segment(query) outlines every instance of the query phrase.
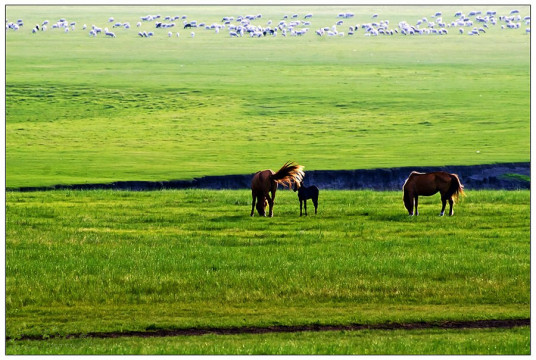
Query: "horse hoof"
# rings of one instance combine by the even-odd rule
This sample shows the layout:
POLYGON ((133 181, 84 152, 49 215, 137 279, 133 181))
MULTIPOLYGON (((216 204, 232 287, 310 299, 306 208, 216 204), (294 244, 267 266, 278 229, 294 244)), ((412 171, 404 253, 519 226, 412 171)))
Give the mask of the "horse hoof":
POLYGON ((444 216, 444 213, 440 213, 439 215, 440 217, 444 216))

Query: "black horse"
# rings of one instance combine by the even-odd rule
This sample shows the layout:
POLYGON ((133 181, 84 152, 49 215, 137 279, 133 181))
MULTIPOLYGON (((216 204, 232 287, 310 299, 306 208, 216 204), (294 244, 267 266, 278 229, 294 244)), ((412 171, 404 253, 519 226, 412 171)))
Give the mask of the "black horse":
POLYGON ((312 199, 315 209, 315 215, 317 213, 319 190, 317 186, 304 187, 302 182, 294 182, 293 190, 298 192, 298 196, 300 203, 300 216, 302 216, 302 202, 305 212, 306 217, 307 215, 307 204, 306 206, 307 199, 312 199))

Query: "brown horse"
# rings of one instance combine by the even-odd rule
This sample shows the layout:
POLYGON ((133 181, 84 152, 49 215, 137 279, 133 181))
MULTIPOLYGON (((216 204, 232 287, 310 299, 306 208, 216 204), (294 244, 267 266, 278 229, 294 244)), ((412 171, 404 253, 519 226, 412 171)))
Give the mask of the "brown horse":
POLYGON ((453 216, 453 197, 457 200, 460 195, 464 195, 463 186, 456 174, 452 174, 442 171, 427 173, 421 173, 413 171, 406 180, 403 186, 404 199, 404 204, 410 216, 414 215, 413 208, 415 206, 415 215, 418 215, 418 195, 430 196, 440 192, 441 195, 442 207, 440 215, 443 217, 447 201, 449 202, 450 208, 449 215, 453 216))
POLYGON ((266 216, 266 206, 269 205, 269 216, 273 217, 273 209, 276 191, 279 183, 285 186, 292 186, 293 182, 301 182, 303 177, 304 177, 303 166, 289 161, 286 163, 275 173, 270 169, 257 172, 253 177, 251 186, 253 199, 252 203, 251 216, 254 215, 255 204, 257 200, 257 210, 260 216, 266 216))

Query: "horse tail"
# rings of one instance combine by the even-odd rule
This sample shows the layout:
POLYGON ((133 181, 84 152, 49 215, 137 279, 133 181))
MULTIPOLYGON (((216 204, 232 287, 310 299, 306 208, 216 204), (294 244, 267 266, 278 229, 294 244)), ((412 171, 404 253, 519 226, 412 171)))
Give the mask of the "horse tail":
POLYGON ((457 174, 450 174, 451 179, 451 183, 450 187, 449 192, 451 192, 453 197, 456 201, 458 200, 460 196, 465 196, 464 189, 463 191, 464 187, 461 183, 457 174))
POLYGON ((271 179, 280 184, 291 187, 294 182, 302 182, 303 178, 305 174, 303 170, 303 166, 290 161, 288 161, 275 173, 271 175, 271 179))

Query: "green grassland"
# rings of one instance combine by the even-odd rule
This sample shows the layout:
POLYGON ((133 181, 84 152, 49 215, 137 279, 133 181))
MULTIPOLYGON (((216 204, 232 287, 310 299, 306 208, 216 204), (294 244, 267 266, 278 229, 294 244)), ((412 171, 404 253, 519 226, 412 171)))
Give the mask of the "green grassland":
MULTIPOLYGON (((276 168, 291 158, 311 169, 325 170, 408 166, 465 165, 530 160, 530 38, 523 29, 501 31, 499 23, 480 36, 459 35, 453 28, 448 35, 365 37, 361 28, 354 37, 320 38, 313 33, 317 28, 334 24, 340 11, 353 11, 357 16, 338 28, 347 32, 347 24, 370 22, 372 12, 389 21, 392 29, 402 20, 413 23, 442 9, 444 22, 451 22, 457 9, 469 13, 470 7, 334 7, 160 7, 6 6, 8 20, 24 19, 26 25, 20 30, 6 33, 6 187, 140 180, 188 179, 208 175, 247 174, 266 168, 276 168), (141 16, 158 12, 164 15, 188 15, 188 19, 207 23, 220 22, 222 17, 262 13, 264 16, 253 23, 264 24, 271 18, 276 24, 285 14, 313 12, 309 34, 303 37, 230 38, 226 30, 219 33, 197 28, 195 39, 179 26, 180 37, 167 38, 167 29, 154 29, 154 22, 142 24, 142 29, 156 31, 154 39, 138 38, 136 24, 141 16), (81 25, 112 26, 107 21, 110 16, 121 22, 129 21, 133 29, 114 29, 117 38, 91 38, 81 25), (31 35, 30 27, 47 19, 55 23, 61 16, 77 23, 77 29, 67 34, 57 29, 31 35)), ((511 8, 496 6, 498 15, 507 15, 511 8)), ((528 7, 521 7, 522 15, 529 15, 528 7)))
MULTIPOLYGON (((332 324, 530 318, 530 191, 472 191, 456 208, 454 217, 439 217, 439 197, 422 198, 419 217, 408 217, 399 192, 349 191, 322 191, 318 216, 301 217, 295 192, 278 191, 274 218, 250 217, 250 193, 246 190, 229 191, 185 190, 152 192, 64 191, 6 194, 6 335, 14 339, 23 335, 48 335, 110 331, 183 328, 312 324, 332 324)), ((494 331, 425 331, 407 334, 375 332, 346 334, 339 342, 336 335, 293 335, 262 336, 257 343, 252 336, 230 337, 215 336, 169 340, 150 339, 131 347, 130 340, 98 340, 8 341, 6 351, 16 353, 106 353, 153 353, 157 352, 216 353, 331 353, 427 353, 441 337, 458 339, 449 347, 444 340, 436 353, 515 353, 529 353, 528 329, 501 330, 501 344, 493 343, 494 331), (378 339, 379 343, 354 347, 361 337, 378 339), (468 346, 473 336, 482 341, 481 347, 468 346), (312 345, 325 338, 325 347, 312 345), (393 339, 391 347, 380 345, 393 339)))
MULTIPOLYGON (((209 175, 246 174, 268 168, 277 169, 288 159, 301 163, 306 171, 409 166, 464 165, 530 161, 530 38, 522 28, 514 30, 491 26, 480 36, 460 35, 452 28, 448 35, 365 37, 361 28, 354 37, 319 38, 313 30, 336 23, 338 12, 351 11, 357 15, 339 28, 346 33, 348 24, 370 22, 374 12, 395 28, 400 20, 411 23, 442 10, 445 23, 459 10, 468 14, 474 7, 388 6, 351 7, 311 6, 200 6, 196 7, 92 6, 5 6, 8 20, 24 19, 21 31, 5 30, 6 184, 7 188, 132 180, 188 179, 209 175), (144 14, 188 15, 188 19, 210 24, 228 16, 263 13, 255 23, 277 22, 285 15, 314 13, 309 33, 303 37, 230 38, 228 33, 196 29, 194 39, 179 26, 180 37, 167 38, 167 29, 154 29, 154 22, 141 25, 157 34, 149 39, 137 37, 136 23, 144 14), (117 38, 91 38, 81 25, 106 27, 110 16, 133 27, 113 30, 117 38), (77 23, 75 32, 52 29, 32 35, 31 26, 63 17, 77 23)), ((379 331, 188 337, 160 339, 53 339, 45 341, 15 340, 26 335, 60 335, 104 331, 249 326, 331 324, 529 318, 530 314, 530 191, 472 191, 455 209, 455 217, 439 217, 439 197, 420 199, 420 217, 407 217, 400 192, 348 191, 321 191, 319 214, 301 218, 295 192, 278 191, 274 218, 250 218, 250 191, 183 190, 146 192, 72 191, 6 193, 5 274, 6 337, 7 354, 314 354, 530 354, 530 329, 379 331)), ((499 15, 508 15, 511 7, 493 6, 499 15)), ((529 15, 529 6, 521 6, 521 16, 529 15)))

